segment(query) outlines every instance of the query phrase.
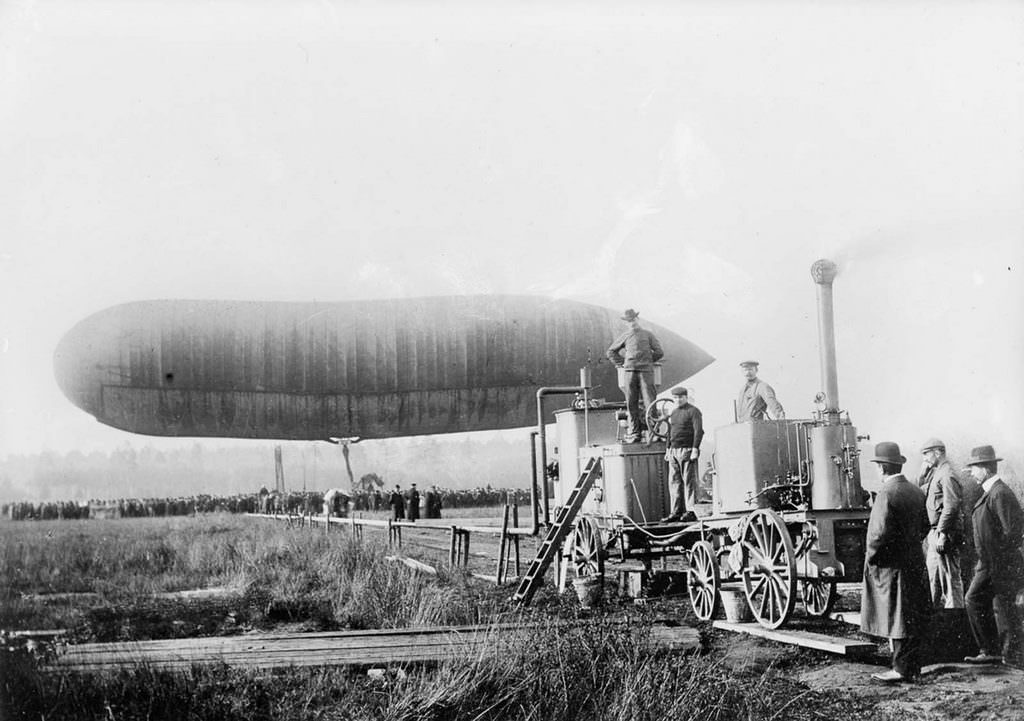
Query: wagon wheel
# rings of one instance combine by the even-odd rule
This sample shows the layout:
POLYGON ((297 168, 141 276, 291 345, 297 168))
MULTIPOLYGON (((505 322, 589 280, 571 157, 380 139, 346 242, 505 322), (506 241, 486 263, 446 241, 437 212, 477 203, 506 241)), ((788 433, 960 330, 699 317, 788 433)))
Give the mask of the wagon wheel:
POLYGON ((676 403, 672 400, 667 398, 656 399, 646 410, 645 415, 646 426, 652 440, 666 440, 670 429, 668 417, 676 403))
POLYGON ((749 605, 759 623, 768 628, 778 628, 786 621, 794 608, 796 596, 796 572, 795 553, 791 538, 783 520, 777 513, 769 509, 760 509, 750 514, 741 542, 747 553, 747 562, 742 571, 743 584, 749 605))
POLYGON ((805 609, 808 615, 815 617, 824 617, 831 611, 838 596, 836 581, 822 578, 809 578, 802 581, 802 595, 805 609))
POLYGON ((714 614, 718 603, 718 594, 720 586, 720 573, 715 553, 709 542, 699 540, 690 551, 687 573, 687 582, 689 597, 695 614, 700 621, 709 621, 714 614))
POLYGON ((576 524, 571 535, 569 550, 569 561, 578 578, 598 574, 604 574, 604 554, 601 531, 594 519, 582 518, 576 524))

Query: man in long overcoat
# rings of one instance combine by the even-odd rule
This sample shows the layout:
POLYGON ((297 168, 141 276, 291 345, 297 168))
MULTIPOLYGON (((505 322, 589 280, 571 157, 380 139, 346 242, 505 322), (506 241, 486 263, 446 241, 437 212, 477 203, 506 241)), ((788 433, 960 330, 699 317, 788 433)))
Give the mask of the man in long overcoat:
POLYGON ((967 464, 974 479, 982 484, 983 494, 974 506, 972 518, 975 544, 978 557, 974 575, 966 597, 968 616, 973 634, 980 650, 979 655, 965 658, 970 663, 1001 663, 1016 649, 1020 625, 1015 602, 1017 593, 1024 584, 1024 558, 1020 552, 1024 531, 1024 512, 1013 491, 1002 481, 997 473, 999 460, 992 445, 975 447, 967 464))
POLYGON ((872 675, 875 680, 892 683, 913 679, 920 671, 920 643, 925 631, 930 604, 925 561, 922 542, 929 530, 924 492, 901 473, 905 459, 896 443, 883 442, 876 445, 872 462, 877 464, 883 484, 872 507, 867 531, 862 606, 861 630, 868 634, 890 638, 893 649, 892 670, 872 675))
POLYGON ((408 501, 408 510, 407 512, 408 520, 414 522, 420 518, 420 504, 421 498, 415 483, 413 483, 409 492, 408 501))

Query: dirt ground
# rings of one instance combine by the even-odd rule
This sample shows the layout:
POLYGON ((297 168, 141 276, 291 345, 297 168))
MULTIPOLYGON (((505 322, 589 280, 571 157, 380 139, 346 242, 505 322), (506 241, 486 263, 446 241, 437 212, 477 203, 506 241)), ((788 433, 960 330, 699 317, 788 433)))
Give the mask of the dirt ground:
MULTIPOLYGON (((890 661, 887 644, 879 644, 879 653, 866 658, 854 659, 786 646, 745 635, 717 632, 712 644, 722 652, 723 663, 730 668, 747 671, 774 668, 782 674, 807 686, 809 691, 831 691, 847 694, 870 703, 876 711, 872 718, 899 721, 1024 721, 1024 671, 1010 666, 974 666, 963 663, 940 663, 926 666, 918 680, 911 683, 888 685, 871 680, 871 674, 886 670, 890 661)), ((851 630, 848 636, 861 637, 851 630)))

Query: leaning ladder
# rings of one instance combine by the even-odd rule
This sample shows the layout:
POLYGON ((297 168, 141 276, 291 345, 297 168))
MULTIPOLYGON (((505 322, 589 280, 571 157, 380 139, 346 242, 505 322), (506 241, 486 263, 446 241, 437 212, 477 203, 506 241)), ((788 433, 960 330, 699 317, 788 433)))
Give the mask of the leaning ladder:
POLYGON ((524 606, 529 604, 546 571, 566 538, 589 490, 600 473, 601 459, 595 456, 590 459, 582 471, 575 486, 563 506, 559 509, 553 524, 549 529, 535 559, 531 563, 513 596, 513 601, 524 606))

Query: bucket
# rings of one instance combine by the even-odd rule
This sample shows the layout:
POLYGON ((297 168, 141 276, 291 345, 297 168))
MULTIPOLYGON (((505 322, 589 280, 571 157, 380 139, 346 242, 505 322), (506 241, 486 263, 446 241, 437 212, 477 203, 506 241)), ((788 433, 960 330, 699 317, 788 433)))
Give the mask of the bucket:
POLYGON ((598 574, 574 578, 572 583, 582 608, 587 609, 601 605, 603 598, 603 576, 598 574))
POLYGON ((745 595, 742 591, 727 589, 721 589, 720 594, 723 608, 727 621, 735 623, 749 622, 754 619, 745 595))

